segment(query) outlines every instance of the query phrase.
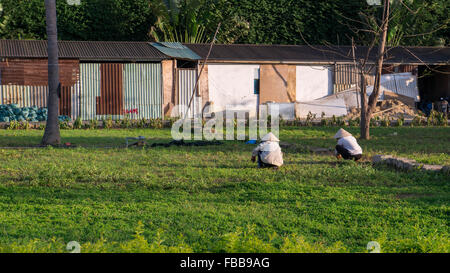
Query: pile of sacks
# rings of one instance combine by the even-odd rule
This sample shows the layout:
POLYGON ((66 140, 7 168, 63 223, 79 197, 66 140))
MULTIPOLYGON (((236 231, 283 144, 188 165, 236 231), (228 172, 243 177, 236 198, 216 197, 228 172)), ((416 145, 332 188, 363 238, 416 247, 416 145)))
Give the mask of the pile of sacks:
POLYGON ((0 105, 0 122, 23 121, 38 122, 47 120, 48 112, 47 108, 43 107, 39 108, 35 106, 29 107, 20 107, 16 104, 10 104, 6 105, 0 105))

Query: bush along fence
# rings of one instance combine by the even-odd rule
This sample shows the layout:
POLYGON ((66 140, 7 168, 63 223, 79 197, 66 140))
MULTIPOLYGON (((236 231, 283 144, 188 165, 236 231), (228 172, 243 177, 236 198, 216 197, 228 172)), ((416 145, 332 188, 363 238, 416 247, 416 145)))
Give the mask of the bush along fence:
MULTIPOLYGON (((397 119, 386 117, 382 117, 378 116, 371 119, 370 123, 371 127, 413 126, 446 126, 450 125, 450 121, 445 114, 433 110, 428 117, 424 115, 417 115, 412 119, 406 120, 404 116, 400 115, 397 119)), ((290 120, 280 120, 280 126, 320 126, 359 127, 360 123, 360 117, 353 118, 349 118, 342 116, 337 117, 333 115, 332 117, 328 118, 323 115, 318 118, 316 114, 309 113, 305 118, 298 118, 290 120)))
MULTIPOLYGON (((136 128, 171 128, 173 123, 179 118, 167 118, 163 119, 159 118, 149 119, 144 118, 140 119, 131 119, 129 113, 121 119, 113 120, 111 116, 103 117, 100 120, 94 119, 83 121, 79 118, 73 120, 67 116, 59 116, 60 129, 118 129, 123 128, 127 129, 136 128)), ((47 116, 47 108, 27 107, 20 108, 15 104, 0 105, 0 128, 7 129, 44 129, 47 116)), ((419 114, 412 119, 407 120, 401 115, 395 120, 391 118, 381 117, 376 117, 371 119, 370 123, 372 127, 431 126, 446 126, 450 125, 450 121, 447 116, 443 113, 432 111, 428 117, 419 114)), ((288 120, 280 119, 280 127, 294 126, 299 127, 303 126, 354 127, 358 127, 360 123, 360 117, 348 118, 344 116, 327 118, 323 115, 319 118, 310 112, 306 118, 297 118, 288 120)), ((271 116, 268 116, 267 127, 271 128, 271 116)), ((233 124, 237 125, 237 120, 235 119, 233 124)), ((202 120, 204 124, 208 120, 202 120)), ((246 126, 248 126, 248 120, 246 120, 246 126)))

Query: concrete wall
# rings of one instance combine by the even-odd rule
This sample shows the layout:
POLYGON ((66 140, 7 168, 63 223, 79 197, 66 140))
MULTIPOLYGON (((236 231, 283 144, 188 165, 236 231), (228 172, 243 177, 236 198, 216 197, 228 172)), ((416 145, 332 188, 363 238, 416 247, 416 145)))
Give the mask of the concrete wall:
POLYGON ((161 62, 162 66, 162 77, 163 99, 163 108, 164 116, 170 116, 172 109, 176 103, 175 84, 175 79, 174 75, 176 66, 176 62, 172 60, 164 60, 161 62))
POLYGON ((287 65, 261 65, 261 72, 260 81, 261 85, 260 92, 260 98, 254 94, 254 70, 260 67, 260 65, 248 64, 216 64, 208 64, 208 87, 209 99, 213 104, 213 111, 216 112, 224 111, 226 106, 230 104, 232 110, 238 110, 257 111, 257 103, 263 103, 263 101, 258 101, 266 93, 269 101, 274 101, 280 103, 287 103, 294 101, 307 102, 333 94, 333 69, 327 66, 316 66, 300 65, 291 67, 287 65), (294 81, 293 87, 289 88, 289 82, 294 81), (274 97, 284 95, 281 99, 273 99, 274 97), (288 95, 295 96, 292 100, 288 95))
MULTIPOLYGON (((201 110, 204 109, 205 105, 209 102, 210 98, 209 93, 208 74, 208 65, 205 65, 202 73, 199 79, 198 88, 198 95, 199 95, 201 99, 201 103, 199 105, 201 108, 201 110)), ((198 71, 200 71, 201 67, 199 64, 198 71)))
POLYGON ((213 111, 216 112, 224 111, 228 104, 233 110, 247 110, 256 112, 258 100, 258 95, 254 95, 254 70, 260 67, 259 65, 241 64, 208 64, 208 74, 209 98, 213 103, 213 111))
POLYGON ((310 101, 330 95, 333 93, 333 71, 331 67, 325 66, 315 66, 299 65, 296 69, 296 100, 301 102, 310 101))

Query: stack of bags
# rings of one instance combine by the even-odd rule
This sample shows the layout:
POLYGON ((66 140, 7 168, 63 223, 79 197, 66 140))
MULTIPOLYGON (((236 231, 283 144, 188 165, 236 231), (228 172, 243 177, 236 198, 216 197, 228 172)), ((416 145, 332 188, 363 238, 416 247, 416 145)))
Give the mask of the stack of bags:
POLYGON ((16 104, 9 104, 7 105, 0 105, 0 122, 23 121, 38 122, 47 120, 48 113, 47 108, 42 108, 44 107, 39 108, 35 106, 31 107, 20 107, 16 104))

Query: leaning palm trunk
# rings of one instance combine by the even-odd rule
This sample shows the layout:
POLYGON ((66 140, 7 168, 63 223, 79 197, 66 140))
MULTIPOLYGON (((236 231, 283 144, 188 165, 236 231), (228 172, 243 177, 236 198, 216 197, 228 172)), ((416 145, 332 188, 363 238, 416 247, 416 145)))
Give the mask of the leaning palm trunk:
POLYGON ((58 57, 57 32, 56 5, 55 0, 45 0, 46 16, 48 47, 48 83, 49 91, 47 108, 48 106, 48 115, 44 135, 41 143, 44 145, 55 145, 60 144, 60 136, 58 116, 59 109, 59 96, 58 92, 59 80, 58 57))

